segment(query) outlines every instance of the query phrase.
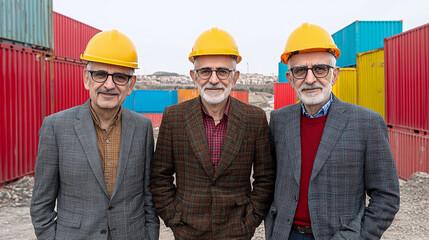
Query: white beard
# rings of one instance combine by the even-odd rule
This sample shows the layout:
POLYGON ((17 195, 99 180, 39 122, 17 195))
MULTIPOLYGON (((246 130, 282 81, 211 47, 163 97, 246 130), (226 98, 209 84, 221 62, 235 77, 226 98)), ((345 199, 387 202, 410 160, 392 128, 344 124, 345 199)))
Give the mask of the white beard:
POLYGON ((232 85, 231 84, 227 87, 226 87, 220 83, 213 85, 209 83, 208 83, 202 87, 198 84, 197 85, 199 93, 203 100, 209 104, 218 104, 225 100, 229 96, 232 89, 232 85), (208 88, 217 88, 225 90, 221 93, 207 93, 204 91, 208 88))
POLYGON ((324 87, 321 83, 315 82, 311 85, 309 85, 305 83, 298 89, 294 88, 299 97, 304 104, 309 105, 316 105, 324 102, 330 96, 332 89, 332 81, 330 81, 327 87, 324 87), (302 91, 305 89, 310 89, 312 88, 320 88, 322 89, 321 93, 317 92, 311 93, 306 93, 302 91))

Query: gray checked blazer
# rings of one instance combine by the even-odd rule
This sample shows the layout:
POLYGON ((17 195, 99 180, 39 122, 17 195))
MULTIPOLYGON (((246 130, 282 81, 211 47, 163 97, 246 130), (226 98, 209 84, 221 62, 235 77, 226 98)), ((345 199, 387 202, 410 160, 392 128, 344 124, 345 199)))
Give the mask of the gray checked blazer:
MULTIPOLYGON (((389 226, 399 208, 399 184, 395 165, 390 149, 386 125, 381 116, 373 111, 359 106, 342 102, 333 95, 333 101, 330 108, 320 144, 316 155, 310 180, 308 202, 312 228, 315 239, 379 239, 383 233, 389 226), (365 207, 366 194, 370 197, 369 205, 365 207)), ((272 112, 270 122, 270 136, 272 151, 277 163, 275 191, 274 199, 265 222, 266 239, 288 239, 298 202, 301 167, 301 141, 300 134, 301 102, 272 112)))
POLYGON ((150 165, 153 153, 153 137, 151 121, 147 118, 124 108, 122 110, 122 127, 119 163, 115 186, 110 198, 105 183, 93 121, 89 111, 89 99, 85 104, 51 115, 45 119, 39 133, 39 144, 35 170, 35 182, 30 211, 37 239, 107 239, 109 229, 113 239, 158 239, 159 233, 159 220, 152 202, 152 196, 149 190, 150 165))

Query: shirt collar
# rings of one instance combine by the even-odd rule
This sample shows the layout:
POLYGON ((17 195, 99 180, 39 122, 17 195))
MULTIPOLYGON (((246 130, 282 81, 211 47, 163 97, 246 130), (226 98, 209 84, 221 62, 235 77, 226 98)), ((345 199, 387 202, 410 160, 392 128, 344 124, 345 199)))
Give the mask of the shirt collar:
MULTIPOLYGON (((90 102, 89 106, 90 108, 90 112, 93 120, 95 124, 99 127, 100 127, 100 122, 98 117, 95 112, 95 111, 92 106, 90 102)), ((117 124, 119 121, 121 117, 121 112, 122 108, 120 105, 120 107, 117 114, 116 113, 115 120, 112 125, 117 125, 117 124)), ((110 129, 110 126, 109 127, 110 129)))
POLYGON ((330 95, 330 100, 325 104, 322 107, 314 116, 312 116, 308 113, 306 111, 303 103, 301 103, 302 111, 303 115, 307 117, 308 118, 316 118, 321 117, 327 115, 330 107, 333 100, 332 96, 332 92, 330 95))
MULTIPOLYGON (((230 97, 228 97, 227 103, 224 111, 224 115, 227 116, 228 116, 230 104, 230 97)), ((203 114, 206 116, 210 116, 206 111, 203 104, 202 105, 202 101, 201 97, 199 97, 201 105, 202 111, 203 109, 203 114)))

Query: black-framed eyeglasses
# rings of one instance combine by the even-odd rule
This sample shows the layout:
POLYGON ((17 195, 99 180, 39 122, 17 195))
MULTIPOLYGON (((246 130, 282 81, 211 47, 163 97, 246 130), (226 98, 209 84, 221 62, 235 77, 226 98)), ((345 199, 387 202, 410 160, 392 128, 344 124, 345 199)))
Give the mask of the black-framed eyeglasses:
POLYGON ((291 72, 293 77, 296 79, 305 79, 307 75, 309 69, 311 69, 311 70, 313 74, 316 78, 323 78, 327 76, 329 72, 330 69, 333 68, 332 66, 324 64, 315 64, 317 65, 313 65, 313 67, 309 68, 310 67, 304 66, 300 66, 294 67, 290 69, 291 72))
POLYGON ((110 74, 107 72, 103 70, 94 71, 88 70, 88 72, 90 72, 93 82, 94 81, 98 83, 104 83, 110 75, 112 78, 113 82, 117 85, 122 86, 126 85, 129 81, 129 79, 133 76, 122 73, 116 73, 110 74))
POLYGON ((232 71, 236 71, 226 68, 221 68, 213 69, 206 67, 208 68, 202 68, 195 70, 197 73, 198 77, 204 80, 205 80, 209 79, 212 75, 213 70, 215 73, 216 71, 216 75, 220 80, 224 80, 227 79, 232 71))

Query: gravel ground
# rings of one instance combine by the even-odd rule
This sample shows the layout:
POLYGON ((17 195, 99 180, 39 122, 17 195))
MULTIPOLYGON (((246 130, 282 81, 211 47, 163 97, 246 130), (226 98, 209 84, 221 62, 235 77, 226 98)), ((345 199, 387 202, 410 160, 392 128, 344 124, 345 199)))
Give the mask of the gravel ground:
MULTIPOLYGON (((429 240, 429 174, 425 173, 415 173, 408 182, 400 180, 401 200, 401 207, 391 226, 385 233, 382 238, 384 240, 400 239, 423 240, 429 240)), ((34 183, 33 178, 25 177, 13 184, 0 188, 0 240, 24 240, 35 239, 35 237, 29 213, 29 206, 31 197, 32 189, 34 183)), ((273 108, 272 95, 261 93, 250 93, 249 103, 259 106, 265 110, 269 119, 269 113, 273 108)), ((160 240, 170 240, 174 239, 170 229, 161 224, 160 235, 160 240)), ((259 240, 265 239, 263 224, 257 229, 253 240, 259 240)), ((154 129, 154 136, 157 137, 158 129, 154 129)))

